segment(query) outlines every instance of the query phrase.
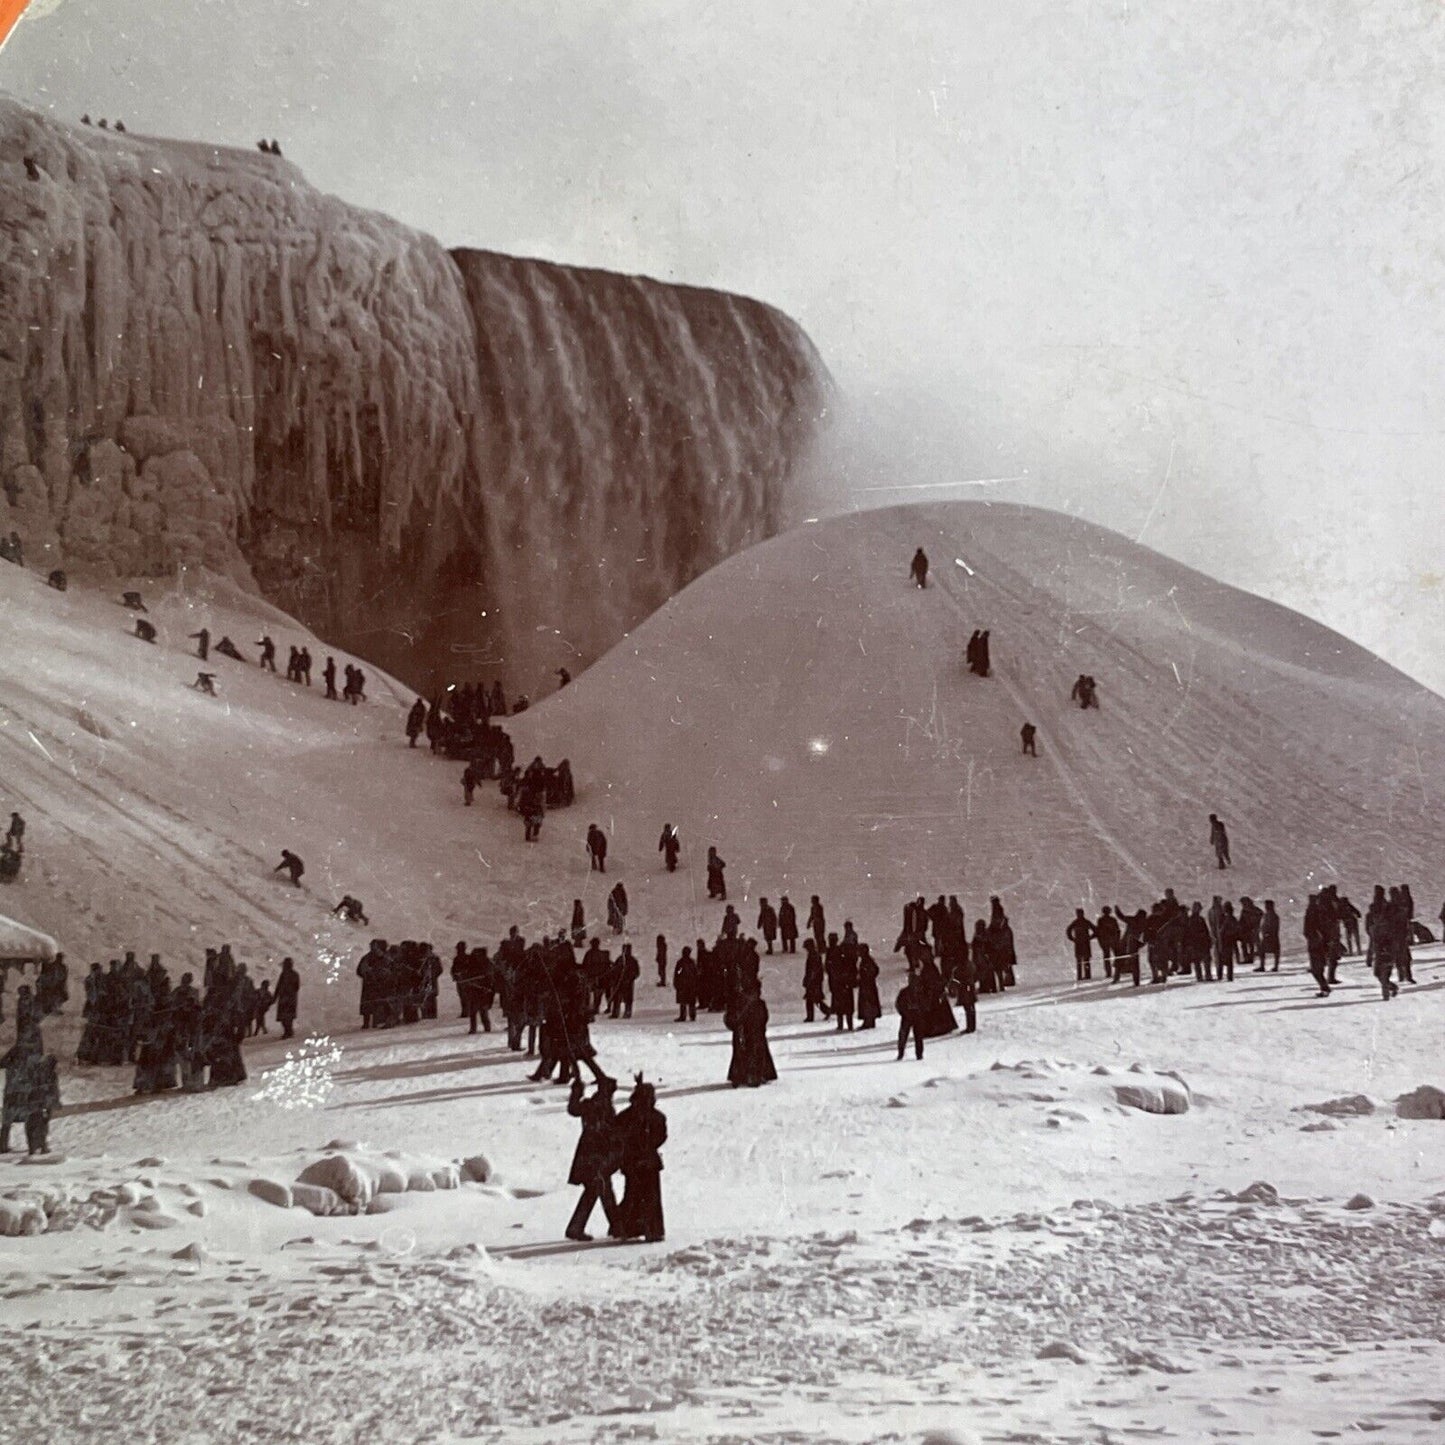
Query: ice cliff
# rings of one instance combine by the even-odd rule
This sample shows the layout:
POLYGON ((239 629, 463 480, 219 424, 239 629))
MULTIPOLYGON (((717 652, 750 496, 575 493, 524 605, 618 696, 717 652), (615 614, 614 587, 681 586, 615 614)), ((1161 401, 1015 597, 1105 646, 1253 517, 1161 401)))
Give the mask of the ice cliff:
POLYGON ((18 529, 33 561, 122 576, 162 576, 203 565, 254 587, 320 632, 425 686, 444 674, 503 673, 526 688, 558 664, 577 670, 708 565, 777 529, 784 496, 825 410, 830 381, 803 331, 771 307, 726 294, 473 251, 448 252, 432 238, 318 192, 281 156, 66 126, 0 97, 0 530, 18 529))

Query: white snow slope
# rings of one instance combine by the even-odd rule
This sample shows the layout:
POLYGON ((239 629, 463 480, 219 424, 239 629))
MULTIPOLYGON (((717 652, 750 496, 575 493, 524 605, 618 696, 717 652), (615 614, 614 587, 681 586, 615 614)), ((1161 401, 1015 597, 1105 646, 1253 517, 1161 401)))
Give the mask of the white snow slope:
POLYGON ((531 849, 491 791, 463 809, 456 766, 404 748, 401 691, 372 673, 367 706, 354 709, 221 659, 219 699, 194 694, 185 634, 205 623, 252 654, 262 626, 285 648, 307 635, 228 586, 203 579, 149 600, 162 645, 135 642, 115 600, 0 566, 0 806, 28 816, 26 874, 4 893, 4 911, 57 936, 72 962, 72 1004, 45 1038, 66 1060, 52 1161, 0 1160, 0 1194, 100 1195, 105 1226, 0 1241, 0 1336, 15 1367, 0 1439, 332 1439, 1035 1440, 1439 1438, 1445 1269, 1440 1121, 1396 1118, 1397 1095, 1440 1078, 1440 949, 1420 950, 1415 987, 1387 1006, 1357 960, 1330 1001, 1316 1002, 1297 956, 1277 975, 1149 990, 1073 984, 1058 934, 1076 902, 1214 892, 1203 815, 1216 808, 1232 823, 1237 864, 1228 891, 1279 898, 1291 948, 1306 887, 1335 876, 1359 899, 1373 881, 1409 881, 1435 912, 1431 808, 1445 778, 1440 701, 1334 635, 1087 526, 1027 509, 960 505, 854 516, 779 538, 707 574, 575 683, 513 723, 520 755, 571 756, 582 791, 531 849), (602 912, 580 839, 594 817, 613 835, 609 870, 632 894, 631 936, 645 967, 636 1019, 595 1026, 602 1063, 657 1079, 667 1117, 667 1244, 630 1250, 560 1248, 574 1126, 555 1087, 533 1085, 496 1036, 469 1039, 446 993, 439 1021, 376 1034, 356 1033, 354 962, 369 935, 484 940, 561 921, 575 895, 602 912), (873 1035, 802 1024, 797 965, 767 965, 780 1082, 755 1094, 726 1088, 727 1040, 716 1016, 674 1027, 669 994, 650 985, 651 937, 715 932, 719 906, 701 904, 701 854, 717 841, 747 926, 758 893, 818 894, 876 945, 891 1004, 898 905, 907 891, 957 891, 971 915, 1000 891, 1020 928, 1023 988, 980 1005, 980 1033, 931 1042, 924 1063, 893 1061, 891 1011, 873 1035), (301 1033, 331 1036, 341 1059, 271 1075, 291 1048, 272 1036, 247 1046, 251 1085, 188 1098, 132 1099, 127 1071, 74 1067, 80 973, 91 959, 158 949, 176 974, 223 938, 262 976, 287 952, 302 968, 301 1033), (289 1182, 335 1137, 439 1160, 488 1155, 489 1182, 390 1198, 387 1213, 320 1219, 252 1197, 252 1178, 289 1182), (1155 1117, 1119 1105, 1132 1065, 1187 1081, 1190 1111, 1155 1117), (961 646, 974 626, 992 627, 996 678, 966 677, 961 646), (684 828, 683 870, 661 874, 654 847, 665 816, 684 828), (354 931, 327 916, 343 890, 365 899, 373 927, 354 931), (299 892, 268 873, 284 845, 309 862, 299 892), (1078 671, 1100 678, 1100 713, 1066 706, 1078 671), (920 542, 934 560, 929 590, 908 587, 906 562, 920 542), (1025 714, 1041 727, 1038 761, 1015 755, 1025 714), (1362 1113, 1308 1111, 1347 1094, 1362 1113), (1225 1201, 1257 1179, 1277 1189, 1225 1201))

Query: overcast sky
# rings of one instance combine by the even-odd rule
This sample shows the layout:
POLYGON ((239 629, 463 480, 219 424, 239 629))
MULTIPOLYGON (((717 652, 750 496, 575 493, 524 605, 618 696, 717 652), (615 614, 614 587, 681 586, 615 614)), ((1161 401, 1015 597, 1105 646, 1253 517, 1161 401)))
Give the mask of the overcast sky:
POLYGON ((0 54, 0 88, 64 117, 120 115, 132 129, 244 144, 272 134, 320 187, 462 243, 741 290, 780 305, 806 325, 854 408, 834 485, 871 502, 948 493, 875 491, 1021 476, 983 491, 1073 509, 1225 578, 1313 613, 1445 690, 1445 336, 1441 166, 1445 148, 1445 16, 1435 0, 489 0, 44 0, 0 54))

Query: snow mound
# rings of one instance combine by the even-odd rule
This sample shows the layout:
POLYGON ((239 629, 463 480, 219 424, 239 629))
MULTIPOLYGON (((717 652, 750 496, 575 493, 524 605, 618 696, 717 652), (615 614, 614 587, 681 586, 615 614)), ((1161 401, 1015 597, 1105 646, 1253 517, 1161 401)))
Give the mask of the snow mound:
POLYGON ((1124 1107, 1158 1115, 1176 1115, 1188 1112, 1193 1101, 1189 1085, 1179 1076, 1168 1073, 1152 1073, 1135 1064, 1130 1072, 1139 1076, 1127 1082, 1114 1084, 1114 1094, 1118 1103, 1124 1107))
MULTIPOLYGON (((378 1196, 459 1189, 463 1181, 465 1165, 393 1151, 376 1153, 358 1145, 349 1145, 329 1153, 306 1166, 298 1177, 297 1185, 311 1186, 337 1199, 351 1212, 365 1210, 378 1196)), ((314 1196, 307 1195, 293 1201, 299 1203, 314 1196)), ((337 1212, 328 1204, 327 1213, 337 1212)))
POLYGON ((1396 1102, 1396 1112, 1399 1117, 1411 1119, 1445 1120, 1445 1092, 1436 1086, 1422 1085, 1414 1090, 1400 1096, 1396 1102))
POLYGON ((1303 1110, 1332 1117, 1360 1117, 1372 1115, 1376 1107, 1373 1101, 1367 1096, 1360 1094, 1354 1094, 1325 1101, 1321 1103, 1302 1106, 1303 1110))

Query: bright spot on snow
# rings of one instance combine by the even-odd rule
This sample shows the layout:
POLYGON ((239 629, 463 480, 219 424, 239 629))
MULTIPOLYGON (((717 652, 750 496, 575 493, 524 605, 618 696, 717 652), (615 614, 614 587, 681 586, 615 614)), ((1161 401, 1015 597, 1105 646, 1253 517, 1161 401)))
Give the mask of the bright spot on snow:
POLYGON ((826 738, 816 737, 809 741, 808 745, 810 753, 816 756, 821 756, 827 754, 830 749, 830 743, 826 738))
POLYGON ((285 1109, 320 1108, 326 1103, 334 1085, 333 1071, 342 1059, 342 1049, 325 1036, 312 1036, 304 1040, 299 1051, 287 1053, 283 1063, 261 1075, 261 1086, 253 1096, 254 1100, 274 1103, 285 1109))

